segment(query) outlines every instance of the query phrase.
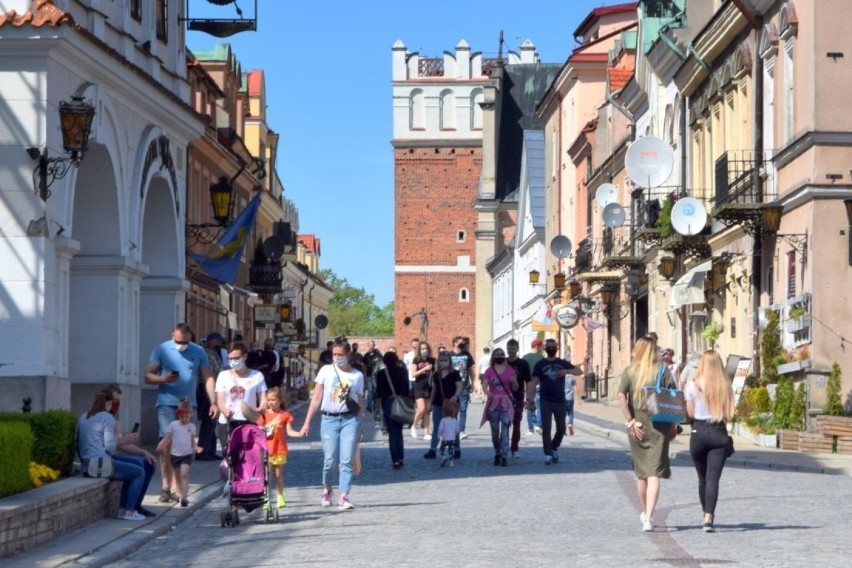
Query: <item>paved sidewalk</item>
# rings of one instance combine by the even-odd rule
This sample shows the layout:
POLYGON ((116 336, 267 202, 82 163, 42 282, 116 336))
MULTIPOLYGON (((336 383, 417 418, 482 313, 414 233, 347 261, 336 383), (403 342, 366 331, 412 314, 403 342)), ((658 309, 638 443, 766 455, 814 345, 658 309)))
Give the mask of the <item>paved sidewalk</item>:
MULTIPOLYGON (((155 474, 144 502, 146 507, 158 513, 157 517, 139 523, 112 519, 103 519, 84 528, 73 531, 39 548, 2 561, 3 568, 49 568, 66 564, 85 566, 104 566, 120 560, 144 544, 168 532, 221 494, 221 483, 219 479, 218 462, 201 461, 193 464, 191 475, 190 506, 186 508, 158 502, 160 487, 159 473, 155 474)), ((829 454, 811 454, 757 447, 744 439, 735 436, 736 453, 728 462, 729 466, 852 476, 852 456, 840 456, 829 454)), ((585 402, 575 405, 577 430, 609 439, 623 446, 627 446, 627 437, 620 411, 617 406, 603 402, 585 402)), ((671 443, 672 459, 691 460, 688 449, 689 429, 685 426, 685 432, 671 443)), ((371 426, 365 429, 365 444, 382 438, 378 428, 371 426)), ((305 411, 305 402, 290 407, 300 425, 305 411)), ((473 403, 469 420, 478 418, 481 406, 473 403)), ((418 449, 411 449, 414 453, 414 461, 419 458, 418 449)))
MULTIPOLYGON (((852 476, 852 456, 832 454, 810 453, 760 447, 742 437, 734 436, 735 454, 725 462, 730 466, 742 466, 777 470, 852 476)), ((620 408, 613 402, 584 402, 575 405, 575 416, 579 429, 596 430, 598 434, 625 444, 629 443, 620 408)), ((670 444, 670 458, 691 460, 689 452, 689 426, 683 426, 684 432, 670 444)))

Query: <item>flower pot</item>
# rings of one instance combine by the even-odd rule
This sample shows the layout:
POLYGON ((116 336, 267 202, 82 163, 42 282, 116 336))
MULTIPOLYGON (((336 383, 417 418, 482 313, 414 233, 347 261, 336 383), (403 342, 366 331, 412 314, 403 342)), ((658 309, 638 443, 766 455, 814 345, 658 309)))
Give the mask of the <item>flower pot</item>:
POLYGON ((804 331, 810 328, 811 324, 811 315, 803 315, 798 318, 794 319, 790 319, 785 322, 785 327, 788 333, 794 333, 804 331))

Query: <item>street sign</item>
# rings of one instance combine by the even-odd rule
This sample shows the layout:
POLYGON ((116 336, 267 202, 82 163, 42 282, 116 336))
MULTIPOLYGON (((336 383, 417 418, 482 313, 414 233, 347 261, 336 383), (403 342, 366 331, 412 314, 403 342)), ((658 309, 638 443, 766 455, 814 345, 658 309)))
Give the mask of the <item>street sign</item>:
POLYGON ((278 306, 261 305, 259 306, 254 306, 254 319, 256 323, 280 323, 280 315, 278 306))

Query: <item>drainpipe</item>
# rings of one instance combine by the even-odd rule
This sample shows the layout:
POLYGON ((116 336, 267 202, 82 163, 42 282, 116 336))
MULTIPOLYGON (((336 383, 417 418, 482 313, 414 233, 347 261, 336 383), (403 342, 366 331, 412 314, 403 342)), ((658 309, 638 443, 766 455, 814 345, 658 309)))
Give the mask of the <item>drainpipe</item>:
MULTIPOLYGON (((688 173, 688 142, 689 140, 687 132, 687 112, 688 108, 687 97, 681 97, 679 119, 681 158, 681 194, 686 196, 688 173)), ((681 336, 680 340, 681 346, 680 352, 685 361, 688 352, 689 330, 690 323, 687 314, 686 306, 681 306, 680 310, 681 330, 681 336)), ((683 261, 679 260, 680 267, 683 268, 683 261)))
MULTIPOLYGON (((754 141, 755 161, 752 184, 754 188, 756 201, 760 203, 764 201, 760 172, 763 166, 764 139, 763 141, 764 72, 763 59, 755 48, 754 53, 754 81, 755 85, 754 112, 755 120, 754 141)), ((759 376, 761 372, 759 320, 760 307, 760 297, 762 293, 761 278, 763 270, 763 248, 762 225, 758 222, 755 227, 754 242, 754 249, 750 282, 752 297, 752 350, 753 374, 759 376)), ((764 19, 761 17, 755 20, 754 30, 761 30, 764 19)))

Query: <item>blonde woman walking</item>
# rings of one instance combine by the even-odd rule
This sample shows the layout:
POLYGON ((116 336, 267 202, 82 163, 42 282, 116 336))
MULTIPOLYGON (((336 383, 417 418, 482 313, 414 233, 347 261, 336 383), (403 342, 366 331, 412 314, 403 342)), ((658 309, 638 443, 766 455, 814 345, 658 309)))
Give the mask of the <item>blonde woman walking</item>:
MULTIPOLYGON (((643 387, 655 384, 658 373, 661 369, 661 363, 655 341, 647 336, 637 340, 632 353, 632 364, 624 370, 618 392, 619 404, 626 422, 638 493, 642 509, 640 516, 644 532, 653 531, 653 515, 659 495, 661 478, 668 479, 671 475, 669 460, 669 442, 675 435, 676 424, 653 423, 645 409, 643 387)), ((662 364, 662 385, 668 388, 674 388, 674 382, 667 368, 662 364)))
POLYGON ((720 478, 729 450, 729 441, 726 424, 733 418, 733 389, 725 374, 722 359, 715 351, 709 350, 704 352, 699 361, 695 379, 686 385, 685 396, 688 416, 693 419, 692 434, 690 438, 690 451, 699 479, 699 496, 704 514, 703 526, 704 532, 714 532, 715 511, 718 495, 720 478))

